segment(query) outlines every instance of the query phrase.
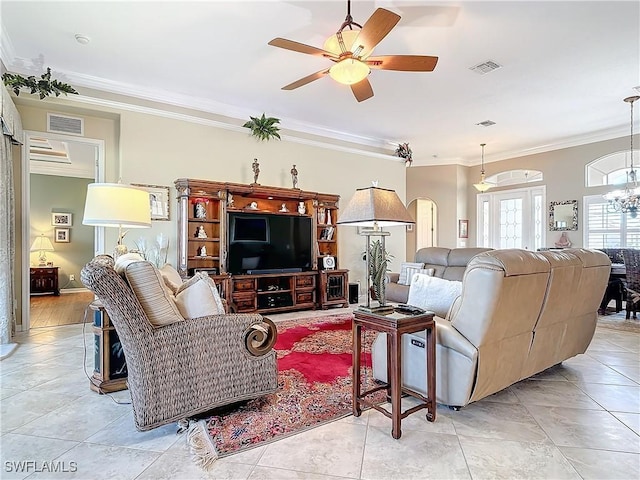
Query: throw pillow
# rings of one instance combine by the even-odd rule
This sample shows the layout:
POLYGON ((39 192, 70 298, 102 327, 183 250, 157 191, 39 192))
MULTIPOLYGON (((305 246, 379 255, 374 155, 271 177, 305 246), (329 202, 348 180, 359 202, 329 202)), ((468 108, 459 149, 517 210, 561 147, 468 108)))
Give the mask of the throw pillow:
POLYGON ((408 268, 414 268, 418 269, 423 268, 424 264, 423 263, 403 262, 401 265, 401 269, 398 284, 405 285, 410 285, 408 273, 408 268))
POLYGON ((430 276, 434 276, 435 272, 435 268, 427 268, 427 269, 415 267, 407 267, 407 275, 408 285, 411 285, 413 278, 416 273, 424 274, 430 276))
POLYGON ((180 275, 177 271, 172 265, 167 263, 159 270, 162 276, 165 283, 174 294, 180 287, 184 283, 180 275))
POLYGON ((145 312, 150 323, 155 326, 161 326, 170 324, 184 320, 170 292, 166 286, 161 274, 155 266, 149 262, 145 261, 137 261, 128 264, 124 271, 125 277, 145 312))
POLYGON ((225 310, 214 281, 205 272, 198 272, 190 279, 182 284, 176 292, 175 297, 176 305, 183 317, 187 319, 191 319, 211 315, 224 314, 225 310))
POLYGON ((410 287, 407 304, 419 307, 432 311, 439 317, 445 318, 451 306, 456 298, 461 294, 462 282, 458 281, 450 281, 422 274, 415 274, 413 281, 410 287))

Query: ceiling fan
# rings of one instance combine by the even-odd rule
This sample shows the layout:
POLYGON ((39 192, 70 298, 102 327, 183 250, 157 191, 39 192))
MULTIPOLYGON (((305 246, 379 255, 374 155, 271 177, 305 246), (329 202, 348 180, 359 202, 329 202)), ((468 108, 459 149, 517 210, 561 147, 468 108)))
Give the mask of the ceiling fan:
POLYGON ((384 39, 400 20, 400 15, 379 7, 363 26, 354 22, 350 12, 351 1, 347 0, 347 16, 337 33, 328 38, 322 49, 279 37, 270 41, 269 45, 306 54, 324 57, 334 62, 332 66, 309 75, 283 87, 282 90, 293 90, 328 75, 338 82, 349 85, 357 101, 361 102, 373 96, 373 90, 367 77, 372 69, 421 72, 434 71, 439 57, 418 55, 396 55, 370 56, 377 44, 384 39), (353 30, 356 26, 360 30, 353 30))

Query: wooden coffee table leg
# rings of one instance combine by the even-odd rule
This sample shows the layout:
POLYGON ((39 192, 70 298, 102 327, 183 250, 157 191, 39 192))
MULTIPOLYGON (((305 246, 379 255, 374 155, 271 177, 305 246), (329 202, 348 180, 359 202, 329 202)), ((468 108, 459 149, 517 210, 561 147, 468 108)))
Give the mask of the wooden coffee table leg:
POLYGON ((358 418, 361 414, 361 409, 359 403, 361 388, 360 366, 361 352, 361 325, 354 323, 352 324, 353 344, 352 363, 353 367, 352 380, 353 395, 352 404, 353 415, 358 418))
POLYGON ((398 440, 401 436, 401 349, 399 344, 400 340, 400 336, 395 332, 387 335, 391 336, 391 366, 390 371, 391 377, 390 381, 391 389, 392 419, 392 437, 398 440))

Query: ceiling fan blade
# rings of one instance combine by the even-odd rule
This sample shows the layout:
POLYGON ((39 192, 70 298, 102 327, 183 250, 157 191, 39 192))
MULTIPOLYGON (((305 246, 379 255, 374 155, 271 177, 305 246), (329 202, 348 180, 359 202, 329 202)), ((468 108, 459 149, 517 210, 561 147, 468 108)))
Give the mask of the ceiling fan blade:
POLYGON ((366 58, 380 41, 390 32, 399 21, 401 17, 393 12, 379 7, 366 22, 355 41, 352 47, 355 52, 362 45, 362 49, 358 55, 362 58, 366 58))
POLYGON ((361 81, 355 84, 351 84, 351 89, 354 95, 358 102, 361 102, 370 98, 374 95, 371 84, 367 78, 366 78, 361 81))
POLYGON ((324 69, 307 76, 300 79, 286 86, 282 87, 282 90, 292 90, 298 88, 318 79, 329 73, 329 69, 324 69))
POLYGON ((290 40, 278 37, 268 42, 269 45, 301 53, 324 57, 337 59, 338 57, 335 55, 322 49, 311 46, 290 40))
POLYGON ((429 72, 434 70, 438 61, 438 57, 433 56, 411 55, 387 55, 381 56, 369 57, 366 61, 367 65, 373 69, 377 69, 401 71, 429 72))

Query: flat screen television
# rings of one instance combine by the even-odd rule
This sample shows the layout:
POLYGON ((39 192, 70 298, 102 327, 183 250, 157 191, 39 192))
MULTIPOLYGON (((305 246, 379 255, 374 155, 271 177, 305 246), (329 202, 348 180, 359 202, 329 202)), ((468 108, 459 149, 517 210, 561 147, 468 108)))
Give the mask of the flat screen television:
POLYGON ((232 274, 250 274, 307 271, 312 268, 312 222, 310 217, 305 216, 280 214, 228 212, 228 260, 227 271, 232 274))

